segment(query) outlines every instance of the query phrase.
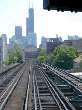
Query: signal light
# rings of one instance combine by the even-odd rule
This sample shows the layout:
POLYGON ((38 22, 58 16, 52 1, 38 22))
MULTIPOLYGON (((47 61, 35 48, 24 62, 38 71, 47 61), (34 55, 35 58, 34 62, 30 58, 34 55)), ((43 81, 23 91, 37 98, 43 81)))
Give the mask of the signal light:
POLYGON ((82 12, 82 0, 43 0, 43 8, 49 11, 50 10, 64 11, 69 11, 74 12, 72 11, 78 12, 82 12))

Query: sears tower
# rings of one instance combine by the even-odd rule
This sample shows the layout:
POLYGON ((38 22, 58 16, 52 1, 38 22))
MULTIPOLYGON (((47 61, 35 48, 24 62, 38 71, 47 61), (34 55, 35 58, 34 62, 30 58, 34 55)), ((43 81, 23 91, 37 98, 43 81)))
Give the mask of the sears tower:
POLYGON ((34 31, 34 8, 29 8, 28 13, 29 11, 29 15, 26 19, 26 35, 28 43, 27 41, 27 47, 33 47, 33 48, 37 47, 37 40, 36 33, 34 31))
POLYGON ((28 33, 34 33, 34 9, 33 8, 29 8, 29 16, 30 17, 26 18, 26 36, 28 36, 28 33))

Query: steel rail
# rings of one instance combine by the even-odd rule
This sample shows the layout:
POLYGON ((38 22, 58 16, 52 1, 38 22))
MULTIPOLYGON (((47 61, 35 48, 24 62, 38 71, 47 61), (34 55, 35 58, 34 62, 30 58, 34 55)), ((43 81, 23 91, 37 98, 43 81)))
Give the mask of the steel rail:
MULTIPOLYGON (((62 110, 62 107, 64 110, 69 110, 67 108, 65 105, 62 101, 56 91, 53 89, 52 85, 50 83, 47 78, 45 77, 44 73, 43 76, 46 82, 46 83, 49 88, 49 89, 51 92, 52 95, 52 94, 55 101, 57 102, 58 106, 59 106, 60 110, 62 110), (56 94, 53 94, 53 92, 56 94), (52 91, 54 91, 52 92, 52 91), (61 106, 61 105, 63 105, 61 106)), ((42 72, 43 73, 43 72, 42 72)))
POLYGON ((57 101, 58 104, 58 101, 60 101, 62 103, 62 106, 64 108, 64 110, 75 110, 75 108, 72 106, 72 104, 64 97, 64 95, 60 92, 56 85, 53 86, 50 80, 49 79, 46 74, 44 74, 44 72, 41 70, 42 73, 46 81, 47 81, 47 82, 51 88, 54 92, 58 96, 56 97, 59 100, 57 101), (60 98, 60 95, 61 95, 62 98, 60 98), (55 86, 55 89, 54 89, 55 86), (61 94, 59 95, 59 94, 61 94), (63 100, 62 100, 63 99, 63 100))
POLYGON ((28 105, 29 92, 30 84, 30 75, 29 73, 28 82, 27 91, 26 96, 25 105, 25 109, 23 110, 29 110, 28 105))
POLYGON ((16 67, 21 65, 22 64, 17 64, 13 66, 2 72, 0 72, 0 76, 4 75, 5 74, 16 67))
POLYGON ((38 88, 36 76, 34 75, 35 82, 37 93, 39 102, 39 106, 40 108, 38 109, 42 110, 41 101, 40 100, 39 89, 38 88))
POLYGON ((18 75, 17 73, 17 75, 7 89, 3 94, 0 99, 1 103, 0 104, 0 110, 3 110, 10 97, 17 85, 24 72, 26 67, 23 67, 23 71, 18 73, 20 74, 18 75))
POLYGON ((47 68, 54 73, 54 74, 58 76, 65 81, 74 88, 80 93, 82 94, 82 92, 78 86, 78 84, 76 84, 70 80, 65 77, 62 76, 60 71, 59 74, 57 71, 50 67, 51 66, 45 65, 49 67, 47 68))
MULTIPOLYGON (((46 86, 48 88, 48 90, 51 95, 51 96, 49 95, 49 97, 53 97, 53 100, 55 103, 52 104, 57 104, 56 106, 57 106, 58 108, 56 108, 57 109, 59 110, 60 109, 60 110, 66 110, 66 109, 62 109, 61 107, 60 108, 56 100, 55 96, 53 94, 52 90, 52 91, 50 86, 46 84, 46 80, 45 81, 43 75, 39 72, 38 74, 39 74, 39 77, 40 79, 44 80, 45 83, 46 84, 46 86)), ((42 110, 46 108, 43 108, 43 106, 41 105, 42 106, 42 110)), ((39 99, 40 99, 40 95, 39 95, 39 99)), ((46 92, 45 92, 45 95, 46 95, 46 92)), ((42 102, 39 103, 42 104, 42 102)), ((38 76, 36 75, 37 78, 38 76)), ((37 81, 37 79, 35 79, 37 81)), ((55 107, 55 105, 54 106, 55 107)), ((43 81, 42 81, 43 82, 43 81)), ((37 85, 36 86, 37 86, 37 85)), ((45 104, 44 104, 45 105, 45 104)), ((54 108, 55 109, 55 108, 54 108)), ((37 109, 36 110, 37 110, 37 109)), ((67 109, 68 110, 68 109, 67 109)))
MULTIPOLYGON (((59 78, 61 78, 64 82, 67 82, 68 85, 72 88, 74 93, 77 93, 76 97, 78 97, 78 100, 76 99, 76 102, 74 103, 72 101, 74 101, 74 100, 69 99, 70 102, 78 110, 78 107, 79 109, 82 109, 81 103, 82 104, 82 98, 80 99, 81 96, 82 96, 82 91, 78 89, 77 86, 74 85, 72 82, 63 77, 60 74, 57 73, 52 70, 53 73, 54 73, 54 75, 58 76, 59 78), (76 102, 78 102, 80 105, 77 106, 77 103, 76 102), (79 100, 80 99, 80 100, 79 100)), ((55 85, 56 82, 54 82, 51 80, 51 81, 54 87, 55 87, 54 85, 55 85), (54 83, 54 84, 53 83, 54 83)), ((58 88, 59 89, 59 87, 57 85, 56 88, 58 88)), ((61 92, 61 89, 59 90, 61 92)), ((52 73, 50 73, 51 75, 52 73)), ((62 92, 64 94, 64 92, 62 92)), ((55 76, 52 76, 55 77, 55 76)), ((74 98, 74 96, 73 97, 74 98)), ((48 75, 48 74, 47 75, 48 75)), ((66 97, 66 96, 65 96, 66 97)))
POLYGON ((0 96, 1 98, 2 94, 4 94, 4 93, 8 88, 8 87, 12 82, 15 77, 21 68, 23 65, 24 67, 24 64, 16 68, 16 70, 11 72, 11 73, 5 75, 7 76, 3 76, 0 80, 0 96))
POLYGON ((66 71, 55 67, 55 68, 51 66, 44 64, 42 64, 46 67, 49 67, 50 68, 59 74, 63 77, 67 77, 68 76, 73 79, 74 79, 80 83, 82 83, 82 79, 78 77, 66 72, 66 71), (67 76, 62 76, 65 75, 67 76))
POLYGON ((52 89, 56 91, 55 92, 59 95, 57 96, 61 97, 60 99, 63 103, 65 108, 65 110, 69 109, 67 110, 76 110, 73 106, 68 100, 68 99, 65 98, 61 91, 60 92, 58 88, 55 84, 54 86, 53 82, 49 80, 47 76, 46 77, 46 78, 48 82, 49 83, 52 85, 51 86, 56 89, 52 89), (61 100, 61 98, 62 98, 64 100, 61 100), (52 82, 51 84, 50 82, 52 82), (66 108, 67 107, 69 108, 66 108))
MULTIPOLYGON (((34 106, 35 110, 37 110, 37 104, 36 93, 34 81, 34 73, 33 76, 33 81, 34 93, 34 104, 35 108, 34 106)), ((34 70, 34 72, 35 72, 35 71, 34 70)))

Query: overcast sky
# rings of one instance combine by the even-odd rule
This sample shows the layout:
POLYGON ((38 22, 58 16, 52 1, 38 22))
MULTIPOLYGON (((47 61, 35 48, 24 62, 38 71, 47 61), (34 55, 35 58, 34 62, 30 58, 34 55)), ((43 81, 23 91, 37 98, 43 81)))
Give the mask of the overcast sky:
MULTIPOLYGON (((42 36, 49 37, 55 37, 56 34, 60 35, 63 39, 66 39, 66 36, 69 35, 77 35, 82 36, 82 14, 81 12, 79 13, 64 12, 50 11, 43 10, 43 5, 42 0, 29 0, 31 1, 30 5, 34 7, 35 15, 35 32, 37 33, 38 43, 38 44, 40 43, 40 39, 42 36)), ((28 0, 0 0, 0 35, 4 33, 6 33, 8 37, 8 38, 13 37, 11 36, 15 34, 14 33, 15 25, 21 25, 23 29, 23 35, 25 35, 26 31, 26 17, 28 17, 28 12, 29 4, 28 0)))

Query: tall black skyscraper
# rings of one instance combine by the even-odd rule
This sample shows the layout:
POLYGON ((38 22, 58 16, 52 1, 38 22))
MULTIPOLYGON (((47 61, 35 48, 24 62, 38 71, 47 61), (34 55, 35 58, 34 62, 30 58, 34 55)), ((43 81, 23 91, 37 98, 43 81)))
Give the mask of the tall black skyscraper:
POLYGON ((34 33, 34 9, 33 8, 29 8, 29 16, 30 17, 26 18, 26 35, 28 35, 28 33, 34 33))
MULTIPOLYGON (((34 33, 34 8, 30 7, 30 4, 29 5, 30 8, 28 10, 28 17, 26 19, 26 30, 27 42, 27 46, 29 49, 29 47, 33 48, 37 47, 37 40, 36 33, 34 33)), ((30 1, 28 2, 30 3, 30 1)))

